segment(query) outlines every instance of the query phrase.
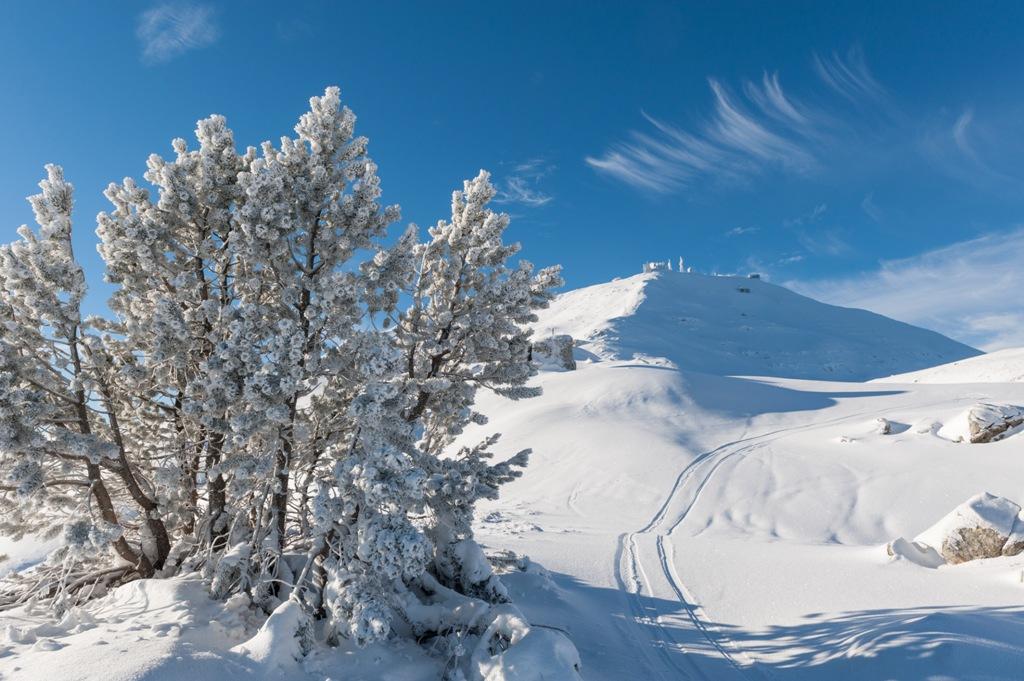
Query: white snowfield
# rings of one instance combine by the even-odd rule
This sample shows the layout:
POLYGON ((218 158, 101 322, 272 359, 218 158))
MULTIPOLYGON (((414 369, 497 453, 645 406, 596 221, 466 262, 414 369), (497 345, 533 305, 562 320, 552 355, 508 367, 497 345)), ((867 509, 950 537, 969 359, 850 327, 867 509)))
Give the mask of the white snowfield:
MULTIPOLYGON (((1024 350, 964 359, 978 352, 936 334, 867 313, 826 306, 762 281, 662 272, 641 275, 562 295, 538 324, 538 336, 568 333, 578 339, 576 371, 543 371, 537 379, 544 396, 515 403, 487 395, 480 406, 491 423, 464 435, 467 443, 495 430, 504 433, 500 451, 535 450, 525 474, 478 512, 478 537, 492 551, 510 550, 543 564, 504 578, 515 603, 552 642, 568 633, 582 657, 584 679, 591 681, 637 681, 793 679, 1024 679, 1024 554, 952 565, 918 556, 907 539, 892 558, 885 546, 899 537, 917 538, 982 491, 1024 504, 1024 436, 1014 433, 994 443, 969 444, 942 437, 943 429, 975 404, 1024 405, 1024 387, 1011 367, 1024 350), (958 363, 883 382, 857 382, 944 362, 958 363), (957 383, 924 378, 955 374, 957 383)), ((277 641, 271 629, 256 636, 243 606, 210 601, 197 581, 178 579, 130 584, 53 624, 42 611, 0 614, 0 680, 206 681, 216 679, 307 679, 343 681, 426 681, 440 677, 439 665, 415 646, 319 652, 298 668, 274 665, 276 658, 290 660, 295 641, 277 641)), ((564 679, 554 659, 546 671, 529 666, 487 679, 564 679)))
POLYGON ((535 448, 528 471, 480 514, 479 534, 487 545, 529 555, 550 569, 557 590, 520 600, 531 620, 567 630, 581 652, 585 679, 609 681, 675 679, 1024 679, 1024 555, 929 567, 887 554, 886 544, 899 537, 915 537, 981 491, 1024 503, 1024 434, 985 444, 956 443, 938 432, 976 403, 1024 405, 1024 389, 988 355, 956 364, 960 383, 834 382, 826 378, 876 377, 933 361, 956 360, 974 352, 945 338, 859 311, 824 306, 763 282, 663 272, 638 276, 562 295, 538 324, 538 334, 571 333, 579 340, 577 371, 542 373, 543 397, 516 403, 490 397, 483 406, 509 452, 527 444, 535 448), (740 369, 790 378, 738 376, 740 369))
POLYGON ((953 362, 939 366, 880 379, 881 382, 952 384, 961 383, 1008 383, 1024 381, 1024 348, 1010 348, 953 362))

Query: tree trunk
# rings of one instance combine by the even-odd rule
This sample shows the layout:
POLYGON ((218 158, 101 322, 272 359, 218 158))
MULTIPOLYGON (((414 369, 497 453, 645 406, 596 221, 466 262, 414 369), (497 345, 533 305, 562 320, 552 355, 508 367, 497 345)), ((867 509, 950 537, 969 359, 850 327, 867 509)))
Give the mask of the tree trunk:
MULTIPOLYGON (((86 461, 87 476, 90 482, 90 489, 104 522, 121 527, 109 493, 102 479, 102 473, 99 465, 90 461, 86 461)), ((121 535, 113 543, 113 547, 119 556, 133 565, 144 579, 150 577, 154 574, 153 565, 143 553, 135 551, 121 535)), ((84 435, 92 434, 89 421, 85 390, 80 387, 75 391, 75 408, 80 432, 84 435)), ((80 378, 83 372, 78 346, 78 329, 74 328, 68 336, 69 347, 75 378, 80 378)))
POLYGON ((224 437, 222 433, 212 433, 209 440, 206 461, 208 500, 208 523, 211 548, 215 551, 219 551, 226 547, 228 540, 229 523, 226 514, 226 482, 224 476, 219 471, 213 474, 214 469, 220 463, 223 449, 224 437))

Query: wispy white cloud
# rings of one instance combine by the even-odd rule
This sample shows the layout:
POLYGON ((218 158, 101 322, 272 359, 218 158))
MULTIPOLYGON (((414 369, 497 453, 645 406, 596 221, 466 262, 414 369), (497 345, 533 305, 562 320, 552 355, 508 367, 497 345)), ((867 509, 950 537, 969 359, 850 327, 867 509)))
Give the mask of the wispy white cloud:
POLYGON ((826 169, 837 151, 855 152, 849 140, 862 138, 876 140, 880 134, 903 122, 897 108, 893 106, 887 91, 871 73, 860 47, 854 47, 844 55, 813 56, 812 65, 822 84, 800 100, 784 90, 778 73, 765 71, 759 80, 746 80, 733 90, 717 79, 709 79, 712 101, 711 113, 703 120, 680 126, 644 113, 649 128, 629 131, 623 140, 609 146, 602 154, 584 158, 594 170, 640 189, 662 194, 687 189, 701 181, 728 182, 745 181, 772 170, 808 177, 826 169), (876 120, 870 126, 863 121, 868 114, 876 120))
POLYGON ((744 92, 749 99, 756 104, 763 113, 775 119, 803 127, 809 126, 811 122, 801 106, 793 101, 783 92, 777 71, 771 74, 764 72, 760 88, 750 80, 744 83, 744 92))
POLYGON ((830 303, 867 309, 907 322, 933 329, 968 344, 987 350, 1024 345, 1024 299, 1019 295, 1024 288, 1024 269, 1020 265, 1020 253, 1024 252, 1024 226, 1004 233, 992 233, 904 259, 883 261, 877 270, 853 276, 826 280, 789 282, 791 288, 830 303))
POLYGON ((793 228, 817 223, 828 210, 828 205, 825 203, 819 203, 807 212, 794 218, 788 218, 783 220, 783 225, 788 228, 793 228))
POLYGON ((820 256, 838 256, 849 253, 852 249, 839 228, 832 227, 827 229, 807 230, 801 230, 797 235, 798 242, 809 254, 820 256))
POLYGON ((955 122, 952 129, 952 137, 958 149, 965 155, 973 159, 977 159, 977 155, 972 146, 968 137, 968 129, 973 121, 974 113, 972 108, 968 108, 955 122))
MULTIPOLYGON (((835 226, 826 226, 822 224, 829 207, 826 203, 819 203, 805 213, 793 218, 783 219, 783 227, 794 231, 798 242, 804 250, 804 255, 829 256, 837 256, 846 254, 852 250, 850 245, 843 236, 843 230, 835 226)), ((798 260, 791 259, 787 262, 795 262, 798 260)))
POLYGON ((142 47, 142 55, 144 60, 151 63, 164 62, 191 50, 209 46, 219 38, 219 30, 216 24, 213 10, 210 6, 181 4, 161 4, 143 12, 139 17, 136 33, 142 47))
POLYGON ((550 202, 553 197, 529 186, 526 180, 520 177, 512 176, 506 181, 496 200, 499 202, 512 203, 518 203, 533 207, 541 206, 550 202))
POLYGON ((861 203, 861 209, 870 219, 877 223, 882 221, 882 211, 875 201, 873 192, 869 192, 864 198, 861 203))
POLYGON ((979 150, 978 143, 982 140, 982 149, 992 151, 991 144, 983 144, 992 133, 976 120, 974 109, 970 106, 954 121, 951 127, 939 130, 937 134, 933 133, 925 142, 926 150, 937 163, 937 166, 951 176, 985 189, 999 191, 1020 191, 1020 178, 1012 176, 995 167, 983 152, 979 150))
POLYGON ((539 158, 515 164, 511 172, 503 181, 498 184, 498 191, 494 201, 501 203, 515 203, 530 207, 540 207, 551 202, 554 198, 540 189, 541 180, 554 171, 555 166, 539 158))
POLYGON ((817 136, 800 105, 785 95, 776 74, 765 75, 760 84, 749 81, 742 86, 743 97, 738 97, 717 79, 709 79, 713 108, 710 118, 691 132, 644 113, 651 129, 645 132, 632 131, 627 140, 613 145, 601 155, 584 159, 592 168, 636 187, 663 193, 687 186, 702 178, 736 180, 752 176, 769 168, 777 168, 796 173, 807 173, 818 167, 818 160, 811 140, 817 136))
POLYGON ((760 229, 757 227, 743 227, 741 226, 730 229, 724 234, 729 237, 733 237, 756 233, 760 229))
POLYGON ((856 104, 862 104, 872 101, 876 102, 886 97, 886 91, 871 73, 866 63, 862 49, 858 46, 853 46, 844 56, 834 52, 829 56, 814 55, 813 60, 814 69, 821 80, 836 93, 856 104))
POLYGON ((790 266, 805 261, 805 255, 797 253, 789 253, 766 258, 754 255, 746 257, 739 272, 757 272, 765 279, 775 280, 780 276, 780 270, 784 271, 790 266))

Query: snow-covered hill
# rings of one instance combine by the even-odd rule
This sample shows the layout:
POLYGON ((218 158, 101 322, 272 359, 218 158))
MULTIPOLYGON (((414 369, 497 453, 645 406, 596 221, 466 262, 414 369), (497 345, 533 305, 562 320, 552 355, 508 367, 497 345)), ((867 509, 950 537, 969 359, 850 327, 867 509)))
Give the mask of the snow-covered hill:
POLYGON ((541 317, 536 326, 538 335, 565 333, 587 342, 587 348, 602 358, 668 360, 680 368, 722 375, 751 375, 838 380, 864 380, 929 367, 980 354, 977 350, 937 334, 866 311, 827 305, 759 279, 655 271, 588 287, 561 295, 541 317))
POLYGON ((481 405, 492 421, 483 429, 466 434, 467 442, 492 429, 504 432, 504 448, 531 446, 536 450, 526 474, 481 511, 478 530, 490 547, 530 555, 552 570, 556 589, 526 607, 533 621, 569 631, 582 653, 586 678, 601 681, 664 679, 1018 679, 1024 663, 1024 555, 931 568, 887 555, 886 544, 899 536, 915 537, 967 499, 983 490, 1024 502, 1024 434, 989 444, 964 444, 942 437, 943 425, 954 423, 975 402, 1024 404, 1024 384, 1010 382, 1014 355, 984 356, 959 363, 987 367, 967 385, 849 381, 976 353, 941 336, 864 312, 830 307, 756 280, 663 273, 639 275, 562 295, 537 326, 581 338, 578 371, 547 371, 538 378, 543 397, 517 402, 487 396, 481 405), (834 376, 843 382, 793 378, 834 376))
POLYGON ((879 379, 880 382, 953 384, 958 383, 1008 383, 1024 381, 1024 348, 1010 348, 921 370, 879 379))

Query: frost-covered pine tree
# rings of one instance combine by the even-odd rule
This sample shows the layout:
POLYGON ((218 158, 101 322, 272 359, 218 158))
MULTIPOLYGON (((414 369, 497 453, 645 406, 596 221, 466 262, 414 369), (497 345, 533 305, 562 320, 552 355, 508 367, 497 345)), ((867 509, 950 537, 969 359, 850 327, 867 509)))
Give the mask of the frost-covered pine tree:
MULTIPOLYGON (((300 493, 309 493, 310 473, 323 463, 324 450, 342 443, 358 449, 358 428, 347 404, 364 392, 364 385, 371 381, 358 357, 374 361, 362 348, 367 345, 389 346, 389 339, 365 332, 368 293, 384 288, 400 289, 406 275, 398 270, 372 280, 359 268, 357 257, 374 257, 389 225, 398 218, 398 208, 379 206, 380 187, 375 165, 366 153, 367 139, 354 136, 355 116, 341 104, 337 88, 329 88, 323 97, 315 97, 297 125, 295 138, 282 138, 279 149, 266 142, 238 176, 241 193, 236 244, 243 267, 235 283, 239 296, 239 311, 248 331, 236 340, 252 358, 243 372, 241 409, 232 417, 233 447, 246 451, 252 472, 271 484, 264 493, 269 502, 254 528, 254 547, 269 547, 266 565, 276 571, 282 552, 293 547, 292 538, 305 542, 303 520, 293 535, 289 516, 296 472, 303 472, 300 493), (302 398, 318 388, 323 396, 302 409, 302 398)), ((298 516, 309 512, 305 500, 298 516)))
POLYGON ((236 317, 234 283, 238 261, 230 242, 236 225, 234 214, 238 193, 237 177, 245 161, 235 150, 233 136, 223 117, 213 116, 197 123, 198 149, 189 150, 183 138, 172 142, 177 156, 170 162, 154 154, 149 159, 145 179, 157 190, 156 202, 149 191, 130 179, 109 186, 105 193, 114 210, 99 215, 100 251, 107 265, 107 279, 118 286, 109 304, 119 319, 115 329, 126 339, 127 351, 135 357, 122 379, 137 393, 149 393, 161 405, 151 415, 152 448, 163 456, 162 476, 166 495, 164 502, 172 512, 182 535, 222 545, 229 521, 226 511, 225 477, 222 471, 225 440, 228 436, 227 413, 238 395, 232 375, 224 370, 217 352, 229 336, 228 326, 236 317))
POLYGON ((532 396, 529 325, 560 283, 557 267, 536 271, 501 239, 510 219, 487 208, 495 193, 485 172, 453 194, 451 219, 435 225, 422 245, 413 226, 387 246, 387 230, 398 218, 398 207, 383 207, 377 170, 336 87, 328 89, 299 120, 293 136, 239 152, 224 117, 212 116, 197 123, 195 148, 175 139, 173 159, 150 156, 142 185, 128 178, 105 191, 113 209, 97 218, 107 280, 114 285, 110 319, 81 319, 85 277, 71 250, 71 187, 54 166, 33 203, 40 233, 22 227, 20 241, 0 250, 0 503, 6 513, 0 532, 65 534, 60 572, 46 573, 51 593, 69 593, 87 583, 201 570, 216 598, 242 592, 267 611, 290 604, 305 610, 305 623, 320 617, 327 639, 350 638, 361 644, 396 635, 424 635, 472 629, 478 612, 507 597, 471 534, 473 505, 518 475, 528 451, 493 464, 494 434, 472 448, 451 449, 468 424, 486 422, 472 407, 479 388, 516 398, 532 396))
POLYGON ((169 536, 145 467, 133 466, 138 444, 122 426, 123 417, 131 418, 122 399, 114 397, 116 374, 103 339, 82 319, 80 305, 86 289, 84 273, 75 260, 71 241, 73 190, 58 166, 47 166, 48 178, 40 183, 42 193, 30 199, 39 228, 38 234, 24 226, 19 229, 21 240, 0 249, 0 316, 3 322, 0 350, 4 388, 0 397, 0 470, 6 479, 4 531, 17 536, 27 532, 55 535, 59 526, 65 535, 64 557, 91 558, 112 549, 125 564, 124 570, 148 578, 163 566, 169 551, 169 536))
POLYGON ((471 540, 472 507, 479 498, 495 498, 499 485, 518 476, 530 452, 525 450, 497 466, 489 463, 497 436, 488 438, 475 447, 464 448, 451 458, 442 455, 470 422, 485 424, 486 418, 472 409, 478 389, 484 388, 513 399, 535 396, 539 391, 525 384, 537 371, 529 360, 530 323, 536 321, 536 310, 547 306, 554 288, 562 284, 558 266, 535 271, 528 261, 509 262, 521 246, 502 242, 510 217, 487 208, 497 192, 484 171, 453 194, 450 221, 441 221, 429 230, 430 240, 413 248, 417 270, 410 305, 397 322, 397 335, 405 357, 408 386, 415 400, 404 415, 406 420, 419 424, 419 449, 428 478, 428 505, 433 515, 430 532, 437 547, 435 574, 445 585, 496 599, 504 595, 490 575, 468 567, 479 564, 479 549, 471 540))

